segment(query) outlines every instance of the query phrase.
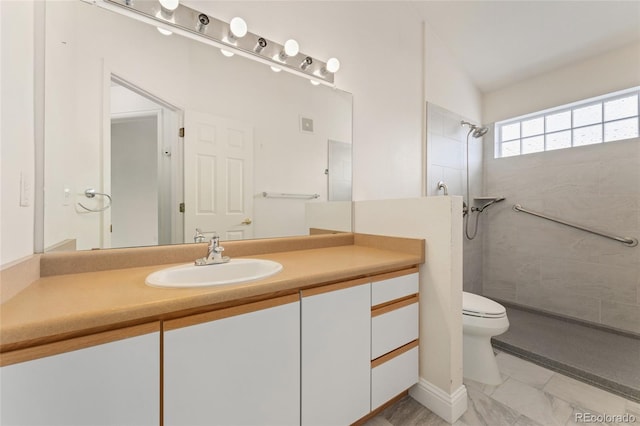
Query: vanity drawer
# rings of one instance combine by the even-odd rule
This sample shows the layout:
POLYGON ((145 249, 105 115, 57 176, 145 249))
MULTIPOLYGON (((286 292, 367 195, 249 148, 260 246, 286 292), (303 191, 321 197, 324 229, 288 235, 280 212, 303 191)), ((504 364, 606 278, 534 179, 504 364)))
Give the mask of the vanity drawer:
POLYGON ((371 305, 374 306, 415 294, 419 292, 419 286, 418 273, 413 273, 411 274, 392 278, 381 281, 373 282, 372 285, 371 305))
POLYGON ((419 321, 418 306, 418 298, 417 295, 409 299, 405 299, 397 303, 372 311, 372 336, 371 359, 375 359, 404 345, 418 338, 418 325, 419 321))
POLYGON ((388 355, 392 358, 378 365, 372 361, 371 380, 371 409, 374 410, 383 404, 418 382, 419 372, 419 353, 418 342, 414 340, 413 344, 406 345, 409 349, 404 352, 404 348, 399 349, 400 354, 394 357, 393 353, 388 355))

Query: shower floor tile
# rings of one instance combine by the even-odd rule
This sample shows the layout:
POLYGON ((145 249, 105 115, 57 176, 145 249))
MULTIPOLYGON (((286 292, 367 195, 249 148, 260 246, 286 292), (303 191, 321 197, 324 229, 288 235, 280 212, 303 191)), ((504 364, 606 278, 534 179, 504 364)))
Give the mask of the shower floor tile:
POLYGON ((560 319, 508 306, 506 311, 511 325, 507 332, 493 339, 494 347, 504 351, 534 362, 545 367, 633 400, 640 403, 640 339, 599 329, 560 319))

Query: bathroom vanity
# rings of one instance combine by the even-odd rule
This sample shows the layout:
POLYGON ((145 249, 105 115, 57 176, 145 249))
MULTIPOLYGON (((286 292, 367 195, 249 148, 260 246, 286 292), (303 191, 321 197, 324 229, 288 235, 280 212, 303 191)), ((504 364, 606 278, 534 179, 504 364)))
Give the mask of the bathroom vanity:
POLYGON ((283 264, 281 273, 258 281, 219 287, 167 289, 146 286, 145 277, 155 271, 202 255, 204 245, 115 250, 42 256, 41 278, 1 306, 2 424, 132 424, 143 425, 226 424, 335 425, 355 423, 380 409, 418 381, 418 266, 424 262, 424 241, 346 233, 342 234, 224 243, 229 256, 268 259, 283 264))

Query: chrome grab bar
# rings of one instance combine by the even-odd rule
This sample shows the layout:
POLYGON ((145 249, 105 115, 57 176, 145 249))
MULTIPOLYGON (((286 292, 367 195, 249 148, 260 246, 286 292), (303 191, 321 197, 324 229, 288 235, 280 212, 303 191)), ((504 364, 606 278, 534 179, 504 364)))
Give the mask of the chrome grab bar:
POLYGON ((559 219, 552 217, 536 212, 528 210, 524 208, 519 204, 513 204, 513 210, 517 212, 522 212, 545 219, 551 221, 559 223, 570 227, 588 232, 597 235, 617 241, 622 243, 629 247, 634 247, 638 245, 638 239, 630 237, 621 237, 588 228, 559 219))
POLYGON ((265 198, 284 198, 307 199, 316 199, 321 196, 318 194, 304 194, 284 193, 280 193, 262 192, 262 196, 265 198))

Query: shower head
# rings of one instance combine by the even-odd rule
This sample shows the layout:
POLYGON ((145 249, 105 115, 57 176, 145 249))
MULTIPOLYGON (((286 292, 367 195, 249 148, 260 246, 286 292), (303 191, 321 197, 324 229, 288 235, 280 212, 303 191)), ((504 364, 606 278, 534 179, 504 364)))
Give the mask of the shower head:
POLYGON ((470 134, 475 138, 479 138, 485 135, 488 131, 488 127, 480 126, 471 123, 466 121, 461 121, 461 125, 464 126, 466 125, 470 127, 469 134, 470 134))
POLYGON ((481 207, 477 209, 480 212, 482 212, 487 208, 494 204, 505 200, 507 198, 503 197, 498 197, 490 201, 481 207))

